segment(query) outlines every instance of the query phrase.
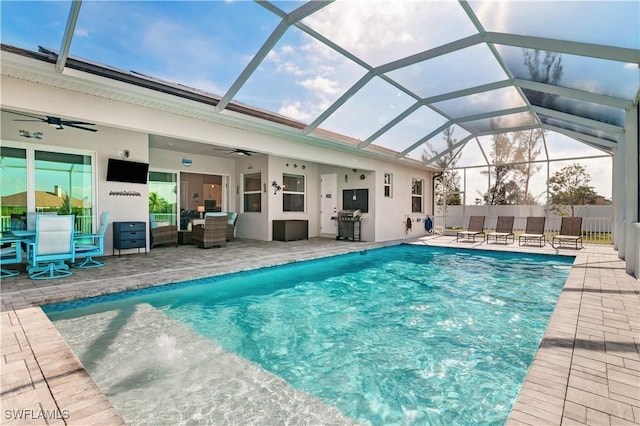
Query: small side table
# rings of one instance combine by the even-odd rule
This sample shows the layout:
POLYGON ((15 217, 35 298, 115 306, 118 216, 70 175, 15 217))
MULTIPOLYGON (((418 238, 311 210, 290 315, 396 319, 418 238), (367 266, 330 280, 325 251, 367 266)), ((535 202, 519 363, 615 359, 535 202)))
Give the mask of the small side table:
POLYGON ((192 231, 183 230, 179 230, 178 233, 178 244, 181 245, 187 245, 192 244, 192 231))

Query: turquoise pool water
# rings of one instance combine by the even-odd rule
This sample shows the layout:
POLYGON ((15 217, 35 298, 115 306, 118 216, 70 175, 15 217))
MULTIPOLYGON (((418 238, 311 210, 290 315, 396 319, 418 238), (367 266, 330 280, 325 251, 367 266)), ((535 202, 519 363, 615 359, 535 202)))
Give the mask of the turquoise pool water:
POLYGON ((402 245, 335 257, 79 301, 43 307, 85 366, 129 424, 144 424, 150 415, 159 422, 177 420, 187 423, 285 422, 389 424, 504 424, 568 274, 574 258, 402 245))

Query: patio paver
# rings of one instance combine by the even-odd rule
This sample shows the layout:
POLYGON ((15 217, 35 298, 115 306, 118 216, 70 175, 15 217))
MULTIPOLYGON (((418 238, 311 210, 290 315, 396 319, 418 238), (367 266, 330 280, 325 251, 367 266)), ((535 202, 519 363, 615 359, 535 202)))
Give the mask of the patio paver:
MULTIPOLYGON (((320 238, 305 241, 275 242, 236 240, 223 249, 200 250, 194 246, 157 247, 148 254, 106 257, 106 267, 90 270, 78 270, 69 278, 50 281, 31 281, 24 275, 3 280, 1 284, 1 382, 2 424, 123 424, 122 420, 46 316, 38 305, 157 285, 354 251, 386 245, 381 243, 357 243, 320 238)), ((586 246, 582 250, 527 247, 457 242, 452 237, 430 236, 410 241, 419 244, 539 253, 575 255, 576 259, 537 353, 508 420, 508 425, 613 424, 640 424, 640 282, 625 273, 625 266, 611 246, 586 246)))

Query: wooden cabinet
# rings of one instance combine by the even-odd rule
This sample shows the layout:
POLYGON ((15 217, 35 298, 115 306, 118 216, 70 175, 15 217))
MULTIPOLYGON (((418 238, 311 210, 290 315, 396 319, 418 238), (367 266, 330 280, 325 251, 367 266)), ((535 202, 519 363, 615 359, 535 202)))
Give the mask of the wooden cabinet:
POLYGON ((120 251, 123 249, 128 249, 137 248, 139 253, 141 248, 145 250, 146 255, 146 222, 135 222, 132 221, 128 222, 113 222, 113 253, 115 256, 115 250, 118 249, 120 257, 120 251))
POLYGON ((286 241, 308 239, 308 220, 273 220, 272 227, 272 239, 275 241, 286 241))

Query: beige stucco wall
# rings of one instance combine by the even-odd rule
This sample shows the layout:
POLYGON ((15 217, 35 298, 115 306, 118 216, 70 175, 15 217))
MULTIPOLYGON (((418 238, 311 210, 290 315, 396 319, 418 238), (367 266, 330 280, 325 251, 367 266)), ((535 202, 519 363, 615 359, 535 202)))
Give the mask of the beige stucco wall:
MULTIPOLYGON (((281 136, 259 133, 114 100, 2 76, 2 96, 3 108, 29 112, 43 115, 47 114, 93 122, 99 130, 97 134, 73 129, 58 131, 40 123, 28 124, 45 127, 45 143, 61 147, 72 147, 95 151, 97 158, 97 211, 110 210, 110 222, 118 220, 148 220, 147 189, 145 185, 113 183, 105 180, 107 157, 119 157, 119 152, 125 149, 130 150, 130 160, 150 162, 151 169, 223 174, 229 178, 229 210, 240 212, 237 227, 237 237, 271 240, 271 221, 275 219, 300 218, 309 220, 309 233, 311 237, 320 235, 320 174, 325 173, 336 173, 338 177, 338 194, 349 188, 369 188, 370 210, 363 223, 363 240, 380 241, 418 236, 425 231, 414 224, 414 231, 406 236, 404 223, 411 210, 411 178, 424 178, 424 214, 431 212, 431 173, 424 169, 409 167, 375 158, 304 143, 281 136), (159 149, 149 149, 149 134, 218 145, 224 145, 263 152, 268 154, 230 159, 189 154, 159 149), (282 193, 272 195, 271 181, 281 182, 283 173, 304 173, 307 188, 305 213, 282 212, 282 193), (266 191, 262 193, 262 213, 244 213, 242 209, 242 177, 244 173, 261 171, 266 191), (393 198, 384 198, 382 184, 385 171, 393 174, 393 198), (124 198, 108 195, 110 191, 130 190, 139 192, 141 196, 124 198), (193 159, 193 165, 186 170, 180 162, 185 155, 193 159), (366 175, 364 180, 359 179, 360 174, 366 175)), ((2 139, 17 140, 17 124, 3 112, 2 139)), ((111 226, 107 240, 107 252, 111 251, 111 226)), ((176 100, 186 104, 192 101, 176 100)))

